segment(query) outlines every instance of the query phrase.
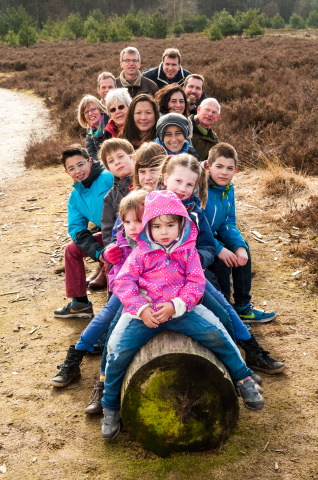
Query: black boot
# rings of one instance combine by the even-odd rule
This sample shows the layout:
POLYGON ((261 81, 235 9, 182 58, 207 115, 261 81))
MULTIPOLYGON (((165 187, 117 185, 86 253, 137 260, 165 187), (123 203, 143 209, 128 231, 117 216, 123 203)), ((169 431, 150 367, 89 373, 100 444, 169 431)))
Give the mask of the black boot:
POLYGON ((80 365, 82 361, 83 356, 85 355, 86 351, 76 350, 74 345, 71 345, 68 350, 64 363, 58 366, 59 371, 56 376, 51 379, 50 383, 54 386, 59 387, 63 387, 68 385, 74 379, 80 376, 80 365))
POLYGON ((246 363, 249 368, 257 370, 262 371, 269 374, 276 374, 282 372, 285 368, 284 363, 276 360, 272 358, 268 355, 269 352, 264 350, 259 344, 253 335, 249 340, 242 340, 238 341, 238 345, 242 347, 246 354, 246 363))

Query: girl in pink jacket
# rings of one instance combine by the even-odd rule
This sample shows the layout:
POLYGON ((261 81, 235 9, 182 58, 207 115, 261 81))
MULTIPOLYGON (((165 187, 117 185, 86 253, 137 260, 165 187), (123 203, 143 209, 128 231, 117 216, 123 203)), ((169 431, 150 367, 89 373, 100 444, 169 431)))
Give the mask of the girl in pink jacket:
POLYGON ((209 321, 201 316, 200 312, 207 318, 209 312, 203 305, 198 305, 203 295, 206 281, 195 246, 197 231, 196 227, 190 219, 184 206, 175 193, 168 191, 153 191, 146 197, 142 231, 137 238, 138 245, 128 258, 114 281, 113 293, 121 300, 124 307, 122 315, 109 339, 105 386, 102 401, 104 416, 102 420, 102 436, 109 440, 115 437, 120 431, 120 390, 124 374, 135 353, 155 335, 164 330, 172 330, 192 337, 214 352, 226 366, 246 407, 252 410, 260 410, 265 404, 251 377, 252 372, 246 365, 233 341, 223 326, 213 314, 209 321))

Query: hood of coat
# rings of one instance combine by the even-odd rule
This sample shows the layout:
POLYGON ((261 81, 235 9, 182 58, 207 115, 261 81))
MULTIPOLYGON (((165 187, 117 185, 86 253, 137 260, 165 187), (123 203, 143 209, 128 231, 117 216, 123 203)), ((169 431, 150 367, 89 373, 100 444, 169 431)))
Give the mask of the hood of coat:
POLYGON ((145 207, 142 221, 143 229, 137 239, 138 244, 143 248, 154 250, 161 249, 169 252, 170 253, 178 247, 185 245, 189 248, 194 248, 197 235, 197 231, 196 227, 189 217, 186 209, 176 194, 170 191, 164 190, 162 191, 154 191, 148 194, 145 200, 145 207), (167 247, 161 245, 154 241, 151 235, 150 222, 152 219, 162 215, 178 215, 184 218, 180 234, 177 240, 167 247))
POLYGON ((92 184, 96 179, 105 169, 105 167, 98 161, 93 161, 91 171, 89 175, 86 179, 81 182, 73 183, 73 187, 78 190, 82 190, 84 188, 90 188, 92 184))
POLYGON ((223 199, 227 198, 228 195, 230 190, 234 187, 234 184, 231 182, 224 186, 217 185, 211 178, 210 176, 208 179, 208 187, 213 189, 214 190, 219 192, 221 196, 222 200, 223 199))

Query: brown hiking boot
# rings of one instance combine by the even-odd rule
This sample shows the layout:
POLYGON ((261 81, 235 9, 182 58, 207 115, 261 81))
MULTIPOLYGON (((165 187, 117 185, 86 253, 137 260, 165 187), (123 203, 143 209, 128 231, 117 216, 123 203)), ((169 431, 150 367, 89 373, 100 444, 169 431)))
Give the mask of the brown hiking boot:
POLYGON ((90 401, 85 410, 86 415, 87 414, 92 414, 101 413, 103 410, 101 403, 101 400, 103 396, 104 382, 100 381, 97 381, 94 386, 93 390, 91 394, 90 401))

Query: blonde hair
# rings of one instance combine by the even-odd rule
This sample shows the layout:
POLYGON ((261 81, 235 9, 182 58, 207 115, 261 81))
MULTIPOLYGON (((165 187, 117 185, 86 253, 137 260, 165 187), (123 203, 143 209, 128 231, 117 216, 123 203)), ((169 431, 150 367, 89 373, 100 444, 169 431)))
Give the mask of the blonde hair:
POLYGON ((139 168, 153 168, 160 167, 166 157, 166 152, 164 147, 154 142, 144 142, 138 149, 136 152, 136 156, 134 166, 133 178, 133 182, 134 188, 138 189, 142 188, 139 182, 139 168))
POLYGON ((149 192, 142 189, 137 190, 133 190, 121 200, 119 207, 119 215, 122 222, 124 222, 126 216, 129 211, 134 211, 135 217, 138 221, 142 221, 141 207, 144 205, 146 196, 149 192))
POLYGON ((117 138, 112 138, 105 140, 102 144, 99 153, 99 157, 106 167, 108 170, 107 157, 110 153, 115 152, 121 149, 122 150, 128 155, 135 155, 135 152, 133 147, 129 141, 125 139, 117 138))
POLYGON ((207 201, 207 172, 201 166, 200 162, 196 158, 189 154, 188 153, 178 154, 179 155, 168 156, 162 166, 161 173, 161 179, 163 182, 164 175, 167 174, 168 176, 172 174, 177 166, 181 166, 189 169, 198 175, 198 178, 194 187, 194 191, 198 188, 198 196, 201 202, 201 208, 205 208, 207 201))
POLYGON ((91 95, 85 95, 81 100, 78 106, 77 113, 78 120, 80 125, 84 128, 87 128, 88 124, 85 117, 84 112, 84 111, 88 104, 93 103, 98 110, 102 113, 106 113, 106 109, 104 105, 95 97, 91 95))

